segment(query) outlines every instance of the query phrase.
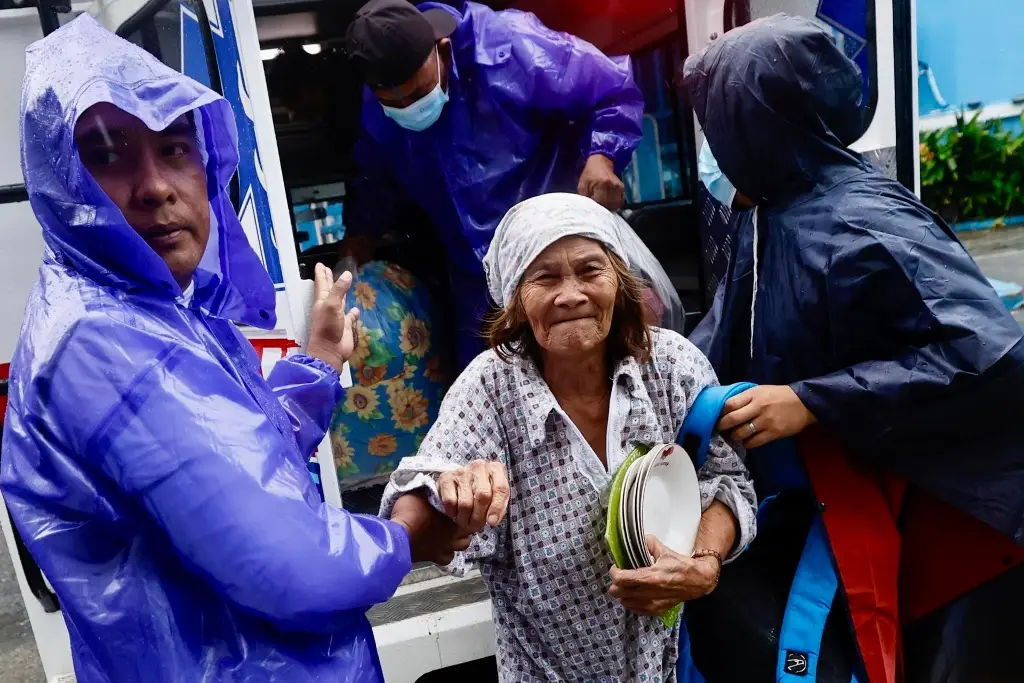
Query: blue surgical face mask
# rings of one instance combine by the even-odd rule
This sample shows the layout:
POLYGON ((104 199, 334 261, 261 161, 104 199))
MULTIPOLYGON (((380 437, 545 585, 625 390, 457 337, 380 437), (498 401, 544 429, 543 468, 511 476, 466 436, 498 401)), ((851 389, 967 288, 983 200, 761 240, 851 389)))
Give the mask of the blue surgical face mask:
POLYGON ((698 170, 699 178, 714 198, 727 207, 731 208, 737 192, 735 187, 720 169, 705 138, 698 159, 698 170))
POLYGON ((437 51, 438 83, 432 91, 419 100, 404 108, 396 108, 382 105, 385 115, 392 119, 400 126, 411 131, 420 132, 430 127, 439 119, 445 105, 449 100, 449 96, 441 87, 441 61, 437 51))

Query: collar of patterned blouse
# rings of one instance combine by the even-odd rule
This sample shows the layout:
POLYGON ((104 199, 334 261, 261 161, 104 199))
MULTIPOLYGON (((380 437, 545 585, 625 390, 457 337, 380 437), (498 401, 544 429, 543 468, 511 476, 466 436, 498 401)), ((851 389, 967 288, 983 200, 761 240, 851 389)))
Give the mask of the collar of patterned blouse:
MULTIPOLYGON (((516 357, 514 361, 519 386, 524 389, 524 408, 528 415, 527 428, 530 441, 534 447, 538 446, 544 441, 547 422, 556 411, 559 403, 548 386, 535 362, 528 358, 516 357)), ((613 374, 613 397, 614 387, 623 386, 631 398, 650 402, 643 379, 641 367, 635 358, 629 356, 618 364, 613 374)))

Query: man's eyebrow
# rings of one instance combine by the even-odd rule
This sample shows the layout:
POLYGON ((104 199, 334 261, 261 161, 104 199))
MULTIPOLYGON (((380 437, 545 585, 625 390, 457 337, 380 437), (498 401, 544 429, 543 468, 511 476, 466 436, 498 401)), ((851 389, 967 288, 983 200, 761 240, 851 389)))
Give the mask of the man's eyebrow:
POLYGON ((77 136, 75 140, 78 147, 111 147, 113 140, 124 140, 124 131, 120 129, 93 128, 77 136))
POLYGON ((165 137, 176 137, 187 136, 192 137, 195 135, 195 131, 191 123, 186 120, 180 120, 172 123, 158 134, 165 137))

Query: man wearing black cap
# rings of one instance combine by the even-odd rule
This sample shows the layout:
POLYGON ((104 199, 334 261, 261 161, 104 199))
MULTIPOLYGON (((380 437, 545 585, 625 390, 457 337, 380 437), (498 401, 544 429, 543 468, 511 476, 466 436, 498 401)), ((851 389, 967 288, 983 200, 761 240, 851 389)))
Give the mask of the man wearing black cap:
POLYGON ((556 191, 578 191, 615 210, 624 203, 624 187, 618 176, 630 160, 642 134, 643 101, 627 58, 612 59, 579 38, 549 30, 532 14, 516 11, 497 12, 473 2, 425 3, 417 7, 404 0, 372 0, 359 10, 346 35, 347 52, 368 83, 362 114, 363 131, 354 153, 361 171, 351 184, 344 213, 348 236, 376 236, 394 227, 401 209, 410 202, 426 211, 447 253, 459 335, 457 352, 460 369, 481 351, 480 322, 490 307, 481 263, 497 223, 511 206, 531 196, 556 191))

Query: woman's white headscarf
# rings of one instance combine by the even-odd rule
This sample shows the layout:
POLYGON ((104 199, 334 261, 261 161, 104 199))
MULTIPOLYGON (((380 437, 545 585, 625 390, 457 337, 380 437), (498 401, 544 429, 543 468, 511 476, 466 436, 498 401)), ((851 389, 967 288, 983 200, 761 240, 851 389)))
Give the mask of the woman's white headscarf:
POLYGON ((591 199, 580 195, 564 193, 552 193, 525 200, 512 208, 498 225, 483 263, 491 298, 504 307, 510 303, 527 268, 547 247, 565 237, 576 236, 592 239, 603 244, 629 266, 630 262, 621 233, 624 221, 591 199))

